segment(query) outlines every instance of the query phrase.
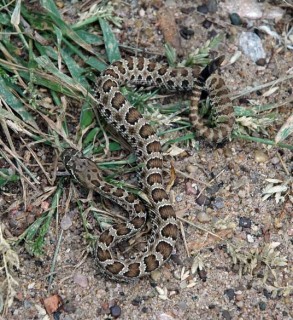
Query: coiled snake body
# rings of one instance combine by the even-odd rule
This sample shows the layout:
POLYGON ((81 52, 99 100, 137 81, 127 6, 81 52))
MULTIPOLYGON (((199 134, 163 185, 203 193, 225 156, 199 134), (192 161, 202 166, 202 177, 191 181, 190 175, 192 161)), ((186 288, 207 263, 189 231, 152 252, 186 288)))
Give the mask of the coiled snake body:
POLYGON ((120 259, 113 249, 117 242, 130 238, 144 226, 147 218, 146 207, 138 197, 118 187, 113 186, 102 180, 96 164, 72 149, 66 149, 61 156, 68 171, 83 185, 89 189, 93 189, 117 203, 130 213, 130 221, 115 224, 100 234, 95 249, 95 260, 100 269, 111 278, 121 281, 130 281, 146 275, 160 267, 170 256, 174 248, 178 232, 175 213, 164 187, 162 172, 163 161, 160 142, 154 129, 145 119, 126 99, 120 91, 119 87, 126 84, 157 87, 172 91, 191 91, 190 121, 198 134, 217 143, 230 136, 234 120, 232 105, 228 96, 229 92, 222 78, 213 72, 218 68, 222 61, 222 57, 215 60, 202 71, 199 67, 193 68, 172 68, 141 58, 130 58, 115 62, 105 70, 95 86, 95 96, 98 110, 102 115, 131 145, 137 157, 137 162, 143 164, 139 177, 142 186, 149 199, 151 205, 148 214, 151 221, 151 233, 147 241, 146 249, 134 258, 120 259), (208 92, 211 102, 215 106, 214 117, 216 123, 220 115, 222 119, 215 128, 207 127, 204 121, 198 114, 198 103, 203 89, 208 92))

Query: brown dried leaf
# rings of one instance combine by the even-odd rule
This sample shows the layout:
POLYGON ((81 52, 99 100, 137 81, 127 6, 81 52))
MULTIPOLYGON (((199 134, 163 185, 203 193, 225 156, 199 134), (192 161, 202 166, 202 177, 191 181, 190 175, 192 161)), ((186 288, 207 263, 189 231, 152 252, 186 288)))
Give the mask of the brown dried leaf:
POLYGON ((43 304, 46 310, 49 315, 57 311, 61 304, 62 304, 62 300, 60 296, 56 294, 54 295, 44 299, 43 302, 43 304))

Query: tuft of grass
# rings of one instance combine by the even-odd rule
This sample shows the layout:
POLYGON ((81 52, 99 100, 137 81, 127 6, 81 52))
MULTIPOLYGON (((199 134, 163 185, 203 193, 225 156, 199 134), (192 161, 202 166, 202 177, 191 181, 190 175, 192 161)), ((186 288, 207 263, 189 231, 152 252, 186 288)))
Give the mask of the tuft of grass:
POLYGON ((241 246, 237 246, 227 243, 227 252, 231 257, 234 265, 239 265, 239 275, 241 276, 246 273, 253 274, 256 269, 263 268, 263 283, 267 282, 269 276, 272 275, 276 281, 278 279, 276 271, 276 267, 282 267, 287 266, 287 257, 281 256, 280 252, 275 249, 281 244, 279 243, 274 243, 264 244, 264 246, 260 248, 256 248, 246 249, 241 246))

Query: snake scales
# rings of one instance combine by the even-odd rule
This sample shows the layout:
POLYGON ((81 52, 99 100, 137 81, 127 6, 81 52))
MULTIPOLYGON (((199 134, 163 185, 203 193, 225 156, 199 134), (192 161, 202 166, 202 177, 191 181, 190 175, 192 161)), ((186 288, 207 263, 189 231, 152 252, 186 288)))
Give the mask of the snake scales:
POLYGON ((103 180, 95 163, 72 149, 66 149, 61 156, 67 169, 76 180, 85 187, 96 191, 120 205, 129 213, 129 221, 115 224, 100 234, 95 249, 95 259, 98 266, 108 277, 120 281, 130 281, 146 275, 160 267, 170 256, 174 248, 178 232, 175 212, 170 202, 163 183, 162 169, 163 161, 160 142, 154 129, 137 110, 126 99, 120 91, 119 87, 126 84, 156 87, 170 91, 191 91, 190 120, 198 135, 204 136, 207 140, 219 143, 230 135, 234 121, 232 105, 228 96, 229 92, 222 78, 213 72, 221 65, 223 57, 216 59, 202 70, 198 67, 192 68, 171 68, 143 58, 130 57, 124 60, 116 61, 106 69, 96 84, 94 94, 99 111, 109 124, 113 126, 129 143, 137 156, 137 162, 144 164, 139 174, 139 179, 150 202, 148 213, 145 205, 137 196, 122 189, 109 184, 103 180), (151 220, 151 229, 145 249, 133 257, 120 259, 114 248, 121 240, 127 240, 144 227, 146 220, 151 220), (198 104, 203 89, 207 92, 214 107, 214 119, 217 124, 214 128, 208 127, 198 113, 198 104))

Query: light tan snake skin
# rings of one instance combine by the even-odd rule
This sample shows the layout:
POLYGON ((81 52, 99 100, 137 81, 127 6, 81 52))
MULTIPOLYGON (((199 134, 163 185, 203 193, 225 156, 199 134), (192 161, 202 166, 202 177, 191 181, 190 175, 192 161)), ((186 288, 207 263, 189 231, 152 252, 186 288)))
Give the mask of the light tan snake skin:
POLYGON ((163 161, 160 142, 153 128, 145 119, 126 99, 120 91, 119 87, 126 84, 157 87, 171 91, 191 91, 190 120, 197 134, 203 136, 210 141, 218 143, 230 136, 234 120, 232 105, 228 96, 229 92, 220 76, 212 74, 220 65, 223 60, 222 56, 202 70, 198 67, 192 68, 171 68, 143 58, 130 58, 115 62, 105 70, 95 86, 95 97, 97 104, 97 108, 101 114, 131 145, 137 157, 137 162, 144 164, 139 174, 139 179, 151 204, 148 211, 146 205, 135 195, 128 192, 121 188, 110 185, 103 180, 95 163, 84 157, 78 152, 72 149, 66 149, 61 156, 67 169, 77 181, 87 188, 92 189, 122 206, 131 215, 128 222, 115 224, 100 234, 95 249, 95 260, 101 271, 111 278, 120 281, 130 281, 146 275, 155 270, 168 260, 174 248, 178 232, 175 212, 170 202, 164 186, 162 172, 163 161), (152 228, 147 243, 145 251, 139 253, 133 258, 119 258, 114 249, 118 242, 129 238, 142 229, 146 221, 150 219, 152 228), (203 90, 206 90, 214 107, 214 118, 216 123, 221 116, 221 122, 217 124, 215 128, 208 127, 198 113, 198 103, 203 90))

